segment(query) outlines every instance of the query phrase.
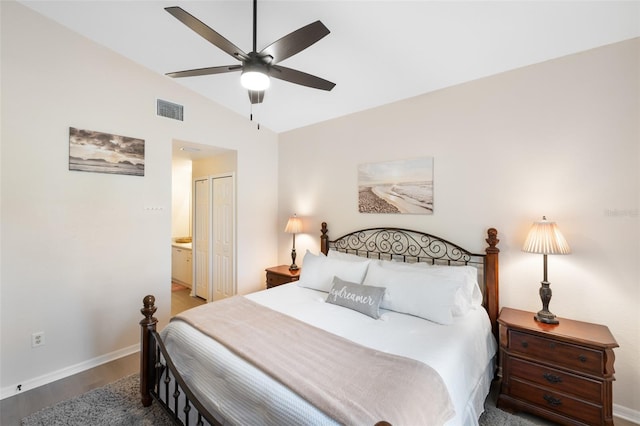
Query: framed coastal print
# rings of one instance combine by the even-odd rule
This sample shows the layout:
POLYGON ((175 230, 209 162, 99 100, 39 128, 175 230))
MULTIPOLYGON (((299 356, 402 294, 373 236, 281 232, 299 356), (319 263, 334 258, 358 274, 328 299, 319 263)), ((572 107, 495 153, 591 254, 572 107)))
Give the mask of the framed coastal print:
POLYGON ((359 212, 364 213, 420 214, 428 215, 433 214, 433 157, 425 157, 412 159, 362 164, 358 166, 358 200, 359 212))
POLYGON ((144 176, 145 162, 145 140, 89 130, 85 130, 69 127, 69 170, 113 174, 144 176))

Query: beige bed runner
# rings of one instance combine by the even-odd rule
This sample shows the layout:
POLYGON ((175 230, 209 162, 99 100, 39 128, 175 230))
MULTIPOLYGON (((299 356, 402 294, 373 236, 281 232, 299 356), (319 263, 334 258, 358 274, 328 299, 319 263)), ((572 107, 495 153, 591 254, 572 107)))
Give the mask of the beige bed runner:
POLYGON ((408 425, 442 425, 455 414, 447 390, 439 374, 429 366, 414 360, 370 349, 263 306, 241 296, 237 296, 189 310, 173 318, 186 321, 283 384, 339 423, 347 425, 372 425, 383 419, 395 426, 408 425))

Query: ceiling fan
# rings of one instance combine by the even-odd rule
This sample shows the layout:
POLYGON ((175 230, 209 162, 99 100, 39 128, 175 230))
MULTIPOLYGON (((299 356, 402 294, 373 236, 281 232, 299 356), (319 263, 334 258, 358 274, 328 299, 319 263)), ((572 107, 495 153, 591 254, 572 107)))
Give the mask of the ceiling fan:
POLYGON ((309 87, 328 91, 332 90, 335 84, 319 77, 276 64, 300 52, 318 41, 330 33, 324 24, 319 20, 305 26, 277 40, 258 53, 256 45, 257 13, 257 0, 253 0, 253 51, 247 54, 217 32, 181 8, 177 7, 168 7, 164 9, 192 30, 217 47, 241 62, 241 64, 210 67, 167 73, 169 77, 177 78, 225 73, 229 72, 242 71, 241 80, 242 85, 247 88, 251 104, 262 103, 265 91, 269 87, 270 77, 309 87))

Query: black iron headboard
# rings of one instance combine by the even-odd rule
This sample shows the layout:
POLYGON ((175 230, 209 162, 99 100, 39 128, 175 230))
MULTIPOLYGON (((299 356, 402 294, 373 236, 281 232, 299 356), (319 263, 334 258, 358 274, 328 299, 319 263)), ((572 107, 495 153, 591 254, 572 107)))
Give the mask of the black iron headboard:
POLYGON ((328 248, 338 251, 369 258, 400 261, 409 263, 418 262, 427 262, 433 264, 452 265, 483 264, 485 254, 479 254, 473 253, 437 236, 401 228, 369 228, 344 235, 332 241, 328 241, 328 248))

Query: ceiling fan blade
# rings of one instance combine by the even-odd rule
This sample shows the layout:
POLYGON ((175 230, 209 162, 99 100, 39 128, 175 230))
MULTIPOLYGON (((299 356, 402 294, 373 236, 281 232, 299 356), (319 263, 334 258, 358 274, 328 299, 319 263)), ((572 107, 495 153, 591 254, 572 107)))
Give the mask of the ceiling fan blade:
POLYGON ((166 75, 173 78, 189 77, 196 76, 208 75, 224 73, 238 71, 242 69, 242 65, 230 65, 228 66, 224 66, 210 67, 188 70, 176 72, 167 73, 166 75))
POLYGON ((281 38, 265 48, 260 53, 260 57, 270 56, 273 58, 271 63, 275 64, 296 54, 312 45, 330 33, 327 27, 318 20, 299 29, 281 38))
POLYGON ((251 102, 251 104, 255 104, 262 103, 264 98, 265 91, 258 91, 248 90, 248 94, 251 102))
POLYGON ((335 83, 323 79, 319 77, 296 70, 280 66, 272 66, 270 69, 269 75, 274 78, 305 86, 322 90, 330 91, 335 87, 335 83))
POLYGON ((224 37, 195 17, 178 6, 164 8, 165 10, 188 27, 214 45, 235 58, 239 60, 244 60, 248 59, 248 55, 224 37))

